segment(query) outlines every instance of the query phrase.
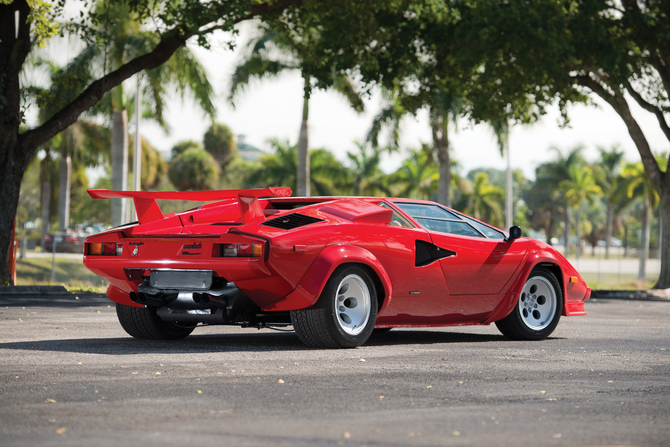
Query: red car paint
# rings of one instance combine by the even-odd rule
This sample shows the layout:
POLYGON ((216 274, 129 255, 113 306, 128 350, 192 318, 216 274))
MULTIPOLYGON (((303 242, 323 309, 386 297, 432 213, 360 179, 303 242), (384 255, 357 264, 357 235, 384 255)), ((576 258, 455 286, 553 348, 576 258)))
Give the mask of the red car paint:
POLYGON ((428 230, 401 208, 403 204, 432 205, 465 219, 461 214, 427 201, 390 198, 316 197, 293 198, 288 188, 269 188, 261 190, 186 192, 118 192, 103 190, 88 190, 93 198, 132 197, 138 210, 139 223, 115 228, 87 238, 84 259, 85 267, 109 281, 108 296, 112 301, 129 306, 143 307, 129 298, 151 269, 194 270, 212 270, 214 276, 234 283, 263 313, 282 312, 308 308, 316 303, 333 271, 342 264, 354 263, 364 265, 374 278, 381 303, 375 328, 487 324, 504 318, 514 309, 529 273, 540 264, 553 272, 562 286, 563 316, 584 315, 584 302, 590 298, 590 289, 566 259, 548 244, 522 237, 508 242, 503 232, 470 218, 469 227, 486 228, 501 237, 491 238, 428 230), (232 258, 216 256, 219 244, 248 244, 263 243, 262 257, 232 258), (155 201, 159 199, 219 200, 179 214, 163 215, 155 201), (416 248, 421 242, 438 246, 455 254, 421 266, 416 266, 416 248), (123 243, 121 256, 89 255, 88 245, 101 242, 123 243), (265 224, 270 221, 294 214, 315 222, 285 230, 265 224), (403 220, 412 227, 398 226, 403 220))

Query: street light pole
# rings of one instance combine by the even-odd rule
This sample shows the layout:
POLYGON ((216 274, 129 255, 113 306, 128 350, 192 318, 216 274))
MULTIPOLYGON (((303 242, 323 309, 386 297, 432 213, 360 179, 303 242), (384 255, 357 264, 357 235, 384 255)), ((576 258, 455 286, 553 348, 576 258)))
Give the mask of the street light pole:
MULTIPOLYGON (((138 72, 137 77, 137 91, 135 101, 136 129, 134 143, 133 178, 133 191, 141 191, 141 141, 140 132, 141 110, 141 72, 138 72)), ((137 212, 133 204, 133 221, 137 220, 137 212)))

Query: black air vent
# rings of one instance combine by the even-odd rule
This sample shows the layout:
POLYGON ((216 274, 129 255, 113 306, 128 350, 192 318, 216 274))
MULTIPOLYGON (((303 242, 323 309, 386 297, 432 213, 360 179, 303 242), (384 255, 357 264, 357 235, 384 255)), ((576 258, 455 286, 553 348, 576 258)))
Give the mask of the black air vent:
POLYGON ((296 213, 292 213, 266 221, 262 225, 288 230, 311 224, 324 221, 324 220, 296 213))

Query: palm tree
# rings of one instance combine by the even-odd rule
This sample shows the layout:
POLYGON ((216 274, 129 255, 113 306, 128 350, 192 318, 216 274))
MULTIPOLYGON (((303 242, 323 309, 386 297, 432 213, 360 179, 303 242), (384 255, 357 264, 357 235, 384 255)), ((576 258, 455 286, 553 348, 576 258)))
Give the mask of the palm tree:
MULTIPOLYGON (((291 146, 288 142, 274 139, 269 142, 274 149, 274 154, 265 155, 260 158, 257 169, 253 170, 243 182, 248 187, 257 187, 271 185, 280 185, 296 188, 297 172, 298 150, 297 146, 291 146)), ((310 178, 311 187, 318 195, 325 196, 340 194, 341 186, 345 184, 347 177, 347 171, 337 159, 328 151, 324 149, 310 150, 310 163, 312 167, 312 174, 310 178)))
POLYGON ((421 149, 410 150, 409 155, 403 162, 400 168, 395 172, 389 176, 389 184, 395 196, 411 198, 426 199, 430 200, 434 198, 437 190, 436 185, 439 174, 437 168, 434 151, 429 146, 423 145, 421 149))
MULTIPOLYGON (((106 29, 102 31, 109 37, 102 42, 92 43, 79 54, 68 67, 71 77, 77 79, 85 85, 101 75, 119 67, 127 61, 152 50, 158 42, 156 34, 142 31, 142 23, 125 2, 115 2, 103 0, 96 4, 96 13, 105 16, 106 29)), ((200 108, 209 116, 213 118, 216 112, 212 103, 213 90, 203 67, 191 52, 185 47, 180 47, 166 63, 147 71, 142 78, 143 115, 154 120, 164 128, 168 128, 164 116, 166 97, 169 93, 175 90, 183 96, 188 91, 192 94, 200 108)), ((132 96, 128 98, 121 83, 90 110, 90 114, 96 114, 111 118, 112 126, 111 148, 112 176, 112 189, 126 190, 128 186, 128 114, 134 112, 132 96)), ((111 199, 112 215, 112 225, 123 224, 128 215, 124 199, 111 199)))
MULTIPOLYGON (((317 30, 304 30, 300 33, 287 29, 280 29, 265 23, 258 27, 259 34, 247 43, 247 54, 235 68, 230 84, 229 102, 235 106, 234 99, 253 79, 260 80, 271 77, 275 77, 287 71, 299 70, 303 80, 303 103, 302 118, 298 142, 297 187, 298 196, 310 196, 310 163, 308 133, 309 101, 316 82, 311 72, 320 68, 321 60, 311 53, 312 43, 319 39, 317 30)), ((328 88, 332 88, 347 99, 353 109, 360 113, 364 110, 364 104, 347 75, 332 69, 328 88)))
POLYGON ((374 119, 368 134, 367 140, 375 147, 379 147, 379 136, 383 128, 389 128, 391 133, 388 149, 393 150, 398 148, 400 129, 400 123, 403 117, 408 114, 416 115, 421 108, 428 108, 433 145, 438 164, 438 175, 437 202, 451 207, 451 196, 450 192, 451 180, 451 171, 449 129, 452 124, 456 129, 457 121, 463 107, 463 101, 461 97, 446 90, 427 92, 423 91, 418 94, 408 94, 398 88, 384 93, 386 104, 374 119))
POLYGON ((506 204, 505 211, 505 227, 510 228, 513 224, 513 181, 511 165, 511 155, 509 145, 509 122, 505 119, 500 119, 489 122, 492 128, 498 144, 501 156, 506 157, 507 166, 506 171, 506 185, 505 200, 506 204))
POLYGON ((487 173, 480 172, 476 175, 472 185, 472 190, 463 194, 459 208, 463 212, 472 216, 479 220, 489 223, 497 227, 502 227, 503 223, 503 213, 501 204, 503 200, 504 193, 503 189, 490 183, 487 173))
POLYGON ((562 181, 559 185, 560 189, 562 190, 567 201, 567 208, 577 208, 577 226, 576 230, 577 236, 577 243, 576 256, 578 260, 581 256, 582 238, 582 220, 583 206, 584 202, 592 203, 595 198, 602 196, 602 190, 596 183, 591 169, 587 166, 581 166, 574 164, 570 166, 568 179, 562 181))
POLYGON ((391 194, 387 185, 387 176, 380 170, 381 152, 378 148, 372 148, 360 142, 355 142, 359 153, 347 152, 347 157, 350 165, 349 169, 351 177, 351 188, 353 196, 368 195, 373 196, 380 192, 390 196, 391 194))
POLYGON ((659 201, 659 197, 650 182, 646 174, 644 167, 640 161, 636 163, 626 163, 622 170, 622 189, 626 191, 627 196, 631 199, 635 197, 642 200, 641 231, 640 239, 638 279, 643 281, 646 277, 646 261, 649 255, 650 213, 650 209, 656 207, 659 201))
MULTIPOLYGON (((81 119, 39 148, 44 151, 45 155, 40 164, 40 182, 41 186, 40 197, 42 228, 42 239, 49 231, 49 226, 51 218, 50 207, 52 186, 48 166, 54 155, 60 156, 59 183, 58 228, 63 231, 69 228, 70 198, 70 180, 74 162, 76 166, 83 168, 88 167, 96 167, 102 163, 105 147, 102 143, 108 136, 107 129, 103 126, 84 119, 81 119)), ((50 82, 47 87, 34 86, 30 87, 31 92, 46 99, 39 104, 38 118, 40 122, 45 122, 50 118, 70 99, 80 93, 82 86, 77 79, 71 79, 68 70, 47 59, 36 58, 31 66, 46 76, 50 82)))
POLYGON ((599 148, 601 159, 593 168, 593 172, 597 183, 604 192, 604 199, 606 203, 606 218, 605 239, 606 243, 605 258, 609 258, 613 227, 615 216, 614 212, 616 208, 617 194, 617 182, 619 178, 620 166, 623 159, 623 151, 618 151, 618 146, 614 146, 608 151, 603 148, 599 148))
MULTIPOLYGON (((556 148, 552 148, 557 154, 556 160, 548 164, 547 176, 544 180, 549 182, 554 185, 555 191, 560 191, 559 184, 563 181, 569 179, 571 170, 576 166, 582 166, 585 162, 581 154, 583 146, 578 146, 568 151, 567 155, 563 155, 560 150, 556 148)), ((570 244, 572 213, 572 208, 563 195, 564 216, 565 222, 564 230, 565 246, 565 256, 568 257, 570 252, 570 244)))

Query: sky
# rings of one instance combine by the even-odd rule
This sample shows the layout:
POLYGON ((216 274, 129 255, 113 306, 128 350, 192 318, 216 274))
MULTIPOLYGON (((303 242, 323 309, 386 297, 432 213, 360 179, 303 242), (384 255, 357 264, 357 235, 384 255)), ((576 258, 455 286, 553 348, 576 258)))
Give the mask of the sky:
MULTIPOLYGON (((235 135, 244 134, 248 143, 270 153, 269 139, 275 138, 287 140, 296 145, 302 117, 302 80, 298 72, 289 72, 277 78, 254 82, 236 98, 236 108, 227 101, 230 80, 235 66, 243 56, 245 49, 244 44, 254 31, 254 23, 241 23, 237 48, 232 52, 224 44, 230 37, 220 32, 212 38, 212 48, 207 50, 189 42, 188 47, 193 51, 204 66, 215 91, 216 120, 229 126, 235 135)), ((528 178, 534 179, 534 171, 539 164, 554 159, 557 155, 550 148, 555 147, 564 152, 579 145, 585 146, 584 154, 590 162, 598 159, 598 147, 609 148, 618 144, 629 161, 639 161, 640 157, 620 117, 602 100, 595 98, 593 105, 575 105, 569 108, 570 124, 566 129, 559 126, 560 115, 557 106, 548 109, 548 114, 533 126, 516 126, 511 129, 509 143, 513 168, 521 169, 528 178)), ((350 108, 344 98, 332 91, 314 91, 310 101, 309 130, 310 148, 326 148, 342 161, 346 161, 346 152, 355 150, 355 141, 363 141, 374 117, 382 109, 382 99, 379 90, 374 90, 371 96, 365 99, 365 112, 360 115, 350 108)), ((184 140, 200 141, 211 123, 201 110, 188 98, 182 100, 176 93, 169 98, 167 110, 167 122, 170 127, 169 133, 149 121, 141 122, 141 134, 158 150, 168 152, 175 143, 184 140)), ((462 175, 477 167, 504 169, 505 165, 490 127, 485 124, 474 125, 463 118, 450 136, 452 143, 452 156, 459 164, 462 175)), ((430 144, 432 140, 426 112, 414 117, 408 117, 402 122, 401 148, 419 148, 422 142, 430 144)), ((629 97, 629 104, 655 152, 668 151, 670 147, 653 116, 640 108, 629 97)), ((399 167, 404 154, 384 155, 381 168, 389 174, 399 167)), ((137 87, 133 77, 125 82, 129 92, 137 87)))

